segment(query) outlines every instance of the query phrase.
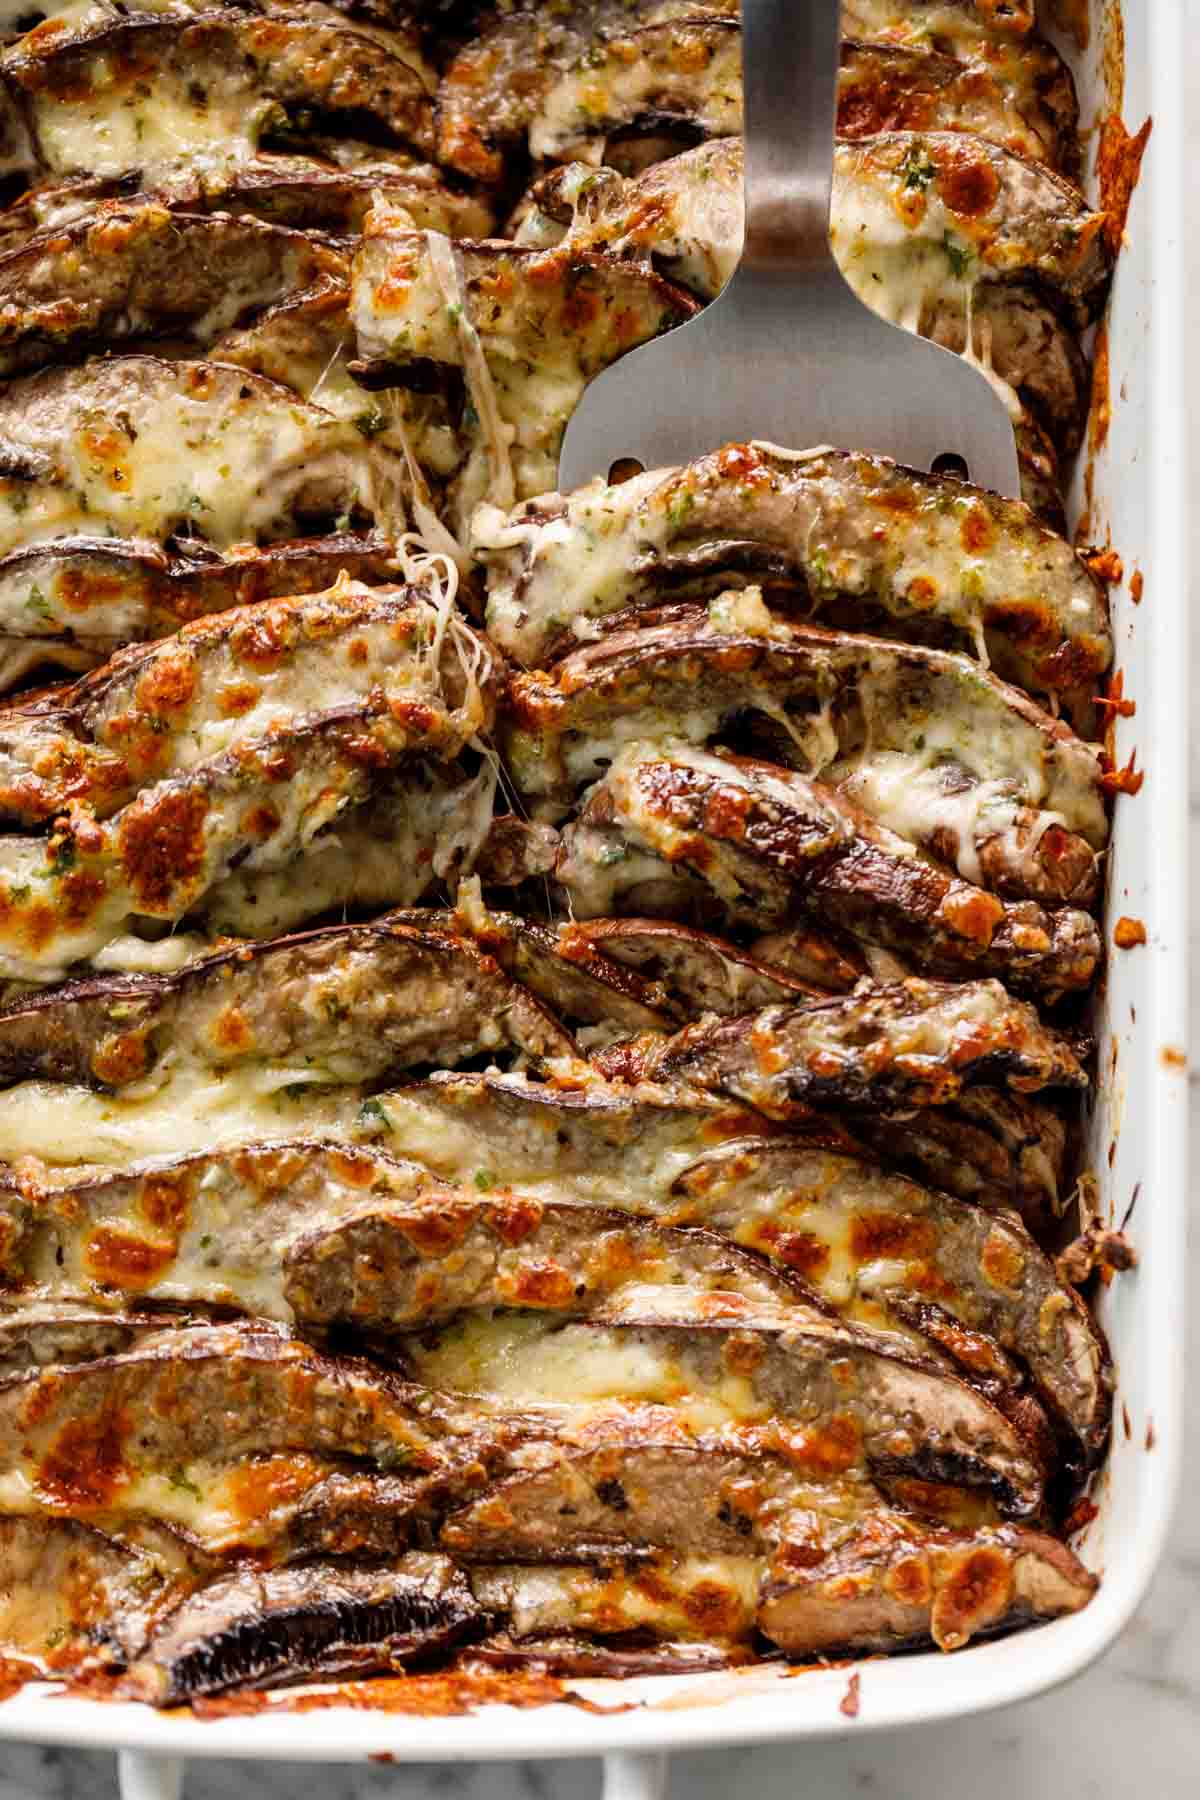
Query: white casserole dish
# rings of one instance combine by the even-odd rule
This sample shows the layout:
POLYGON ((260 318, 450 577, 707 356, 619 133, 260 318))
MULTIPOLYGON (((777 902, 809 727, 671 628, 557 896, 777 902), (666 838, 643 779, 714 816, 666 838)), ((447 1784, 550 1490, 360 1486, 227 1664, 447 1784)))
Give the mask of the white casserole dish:
MULTIPOLYGON (((1152 115, 1153 127, 1114 289, 1110 321, 1112 426, 1094 467, 1091 538, 1111 541, 1125 562, 1126 582, 1112 593, 1118 665, 1138 713, 1117 725, 1121 761, 1136 747, 1147 778, 1140 796, 1118 801, 1110 872, 1109 931, 1122 914, 1145 921, 1148 946, 1111 955, 1100 1020, 1103 1084, 1088 1143, 1106 1215, 1119 1224, 1138 1195, 1128 1228, 1140 1255, 1139 1268, 1112 1284, 1101 1310, 1119 1377, 1112 1454, 1094 1495, 1099 1511, 1078 1545, 1085 1561, 1104 1574, 1097 1598, 1079 1615, 948 1657, 937 1652, 869 1663, 861 1673, 860 1710, 852 1724, 839 1710, 852 1671, 845 1667, 783 1676, 766 1668, 746 1674, 578 1684, 588 1696, 612 1707, 646 1704, 606 1715, 563 1705, 526 1711, 495 1707, 464 1717, 428 1719, 337 1709, 203 1721, 27 1689, 0 1705, 0 1737, 120 1749, 125 1800, 168 1800, 190 1755, 355 1761, 383 1754, 399 1762, 604 1754, 608 1800, 648 1800, 662 1789, 664 1749, 830 1735, 947 1719, 1024 1699, 1076 1675, 1112 1643, 1145 1593, 1164 1542, 1176 1485, 1180 1448, 1187 1120, 1186 1031, 1188 607, 1183 387, 1183 93, 1185 9, 1172 0, 1145 0, 1126 17, 1124 117, 1134 129, 1152 115), (1135 606, 1128 581, 1136 570, 1144 578, 1144 602, 1135 606)), ((1085 121, 1111 105, 1113 19, 1093 0, 1092 45, 1082 60, 1072 49, 1085 121)))

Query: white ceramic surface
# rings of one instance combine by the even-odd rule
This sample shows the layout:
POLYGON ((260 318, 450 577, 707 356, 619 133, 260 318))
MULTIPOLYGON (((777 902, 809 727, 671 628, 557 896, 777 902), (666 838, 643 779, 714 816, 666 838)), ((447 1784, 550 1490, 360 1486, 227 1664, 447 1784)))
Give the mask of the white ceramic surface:
MULTIPOLYGON (((600 1792, 597 1764, 533 1763, 481 1769, 476 1758, 582 1755, 667 1744, 682 1750, 737 1740, 778 1741, 771 1751, 673 1757, 669 1790, 674 1800, 713 1800, 750 1778, 755 1796, 885 1794, 896 1800, 960 1790, 965 1776, 976 1800, 1059 1795, 1149 1794, 1167 1800, 1195 1792, 1200 1756, 1200 1528, 1184 1513, 1154 1590, 1106 1660, 1072 1688, 984 1720, 967 1716, 1039 1693, 1083 1669, 1111 1645, 1143 1598, 1166 1529, 1179 1453, 1186 1079, 1161 1053, 1185 1043, 1186 770, 1182 734, 1190 690, 1184 543, 1182 320, 1184 285, 1179 266, 1186 181, 1196 159, 1183 156, 1183 25, 1200 23, 1198 0, 1136 0, 1127 6, 1129 61, 1125 117, 1135 126, 1150 111, 1156 124, 1116 293, 1113 339, 1114 430, 1098 482, 1098 522, 1145 581, 1145 602, 1135 610, 1126 587, 1117 598, 1118 657, 1139 712, 1122 733, 1149 771, 1145 790, 1120 808, 1113 909, 1146 920, 1148 948, 1114 957, 1106 1012, 1119 1049, 1111 1106, 1095 1125, 1097 1147, 1119 1141, 1107 1199, 1118 1219, 1141 1181, 1131 1229, 1143 1257, 1139 1272, 1115 1285, 1107 1325, 1115 1343, 1131 1434, 1119 1429, 1099 1519, 1084 1553, 1106 1572, 1099 1599, 1078 1618, 950 1658, 930 1656, 864 1666, 860 1716, 851 1725, 838 1712, 848 1672, 813 1673, 701 1708, 659 1685, 648 1709, 604 1718, 566 1709, 429 1722, 329 1713, 202 1725, 121 1709, 23 1697, 0 1706, 0 1735, 115 1747, 122 1743, 203 1756, 289 1758, 238 1781, 227 1763, 195 1762, 188 1776, 188 1800, 254 1785, 269 1794, 366 1796, 400 1788, 416 1800, 442 1795, 582 1799, 600 1792), (355 1769, 298 1771, 293 1761, 357 1761, 355 1769), (380 1755, 442 1766, 403 1770, 362 1761, 380 1755), (919 1734, 891 1729, 924 1720, 919 1734), (1144 1448, 1152 1418, 1156 1448, 1144 1448)), ((6 1747, 0 1751, 0 1800, 111 1792, 112 1765, 91 1754, 6 1747)), ((612 1770, 608 1795, 652 1791, 654 1767, 629 1763, 612 1770)), ((1188 119, 1200 112, 1200 80, 1189 71, 1188 119)))

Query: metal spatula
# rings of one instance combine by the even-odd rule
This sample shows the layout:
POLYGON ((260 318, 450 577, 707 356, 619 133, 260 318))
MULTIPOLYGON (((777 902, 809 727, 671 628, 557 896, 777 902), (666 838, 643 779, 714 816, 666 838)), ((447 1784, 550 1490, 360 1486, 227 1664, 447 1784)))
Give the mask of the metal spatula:
POLYGON ((840 0, 742 0, 745 119, 745 240, 740 266, 717 300, 691 322, 625 356, 590 385, 566 432, 559 467, 559 488, 567 492, 629 457, 651 469, 681 463, 728 442, 753 438, 799 449, 822 444, 880 452, 921 470, 948 456, 962 458, 971 481, 1009 495, 1020 491, 1012 422, 986 378, 961 357, 882 320, 860 301, 842 277, 829 246, 832 157, 840 44, 840 0))

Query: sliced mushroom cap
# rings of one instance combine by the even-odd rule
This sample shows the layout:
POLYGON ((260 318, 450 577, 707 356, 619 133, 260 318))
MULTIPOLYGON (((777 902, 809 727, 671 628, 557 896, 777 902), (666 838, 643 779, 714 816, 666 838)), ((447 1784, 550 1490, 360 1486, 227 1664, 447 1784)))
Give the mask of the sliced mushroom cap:
POLYGON ((491 13, 482 30, 452 58, 439 87, 439 161, 463 174, 492 185, 501 182, 506 171, 506 152, 524 147, 530 126, 558 81, 588 55, 603 57, 607 39, 629 40, 632 27, 662 19, 693 21, 704 16, 737 14, 734 0, 575 0, 549 13, 535 5, 522 5, 491 13))
MULTIPOLYGON (((80 804, 59 817, 49 838, 0 840, 6 903, 0 965, 5 975, 31 985, 46 985, 88 961, 98 962, 129 939, 131 926, 159 920, 175 923, 188 915, 201 920, 229 894, 229 878, 298 872, 310 842, 344 810, 361 808, 371 796, 370 770, 389 771, 405 750, 385 714, 349 710, 347 715, 303 723, 233 748, 199 769, 170 777, 141 793, 107 823, 97 823, 80 804)), ((141 966, 156 966, 152 949, 140 953, 141 966)), ((319 888, 310 896, 319 907, 325 897, 319 888)))
POLYGON ((1074 180, 1078 170, 1078 103, 1070 70, 1049 42, 1039 40, 1010 48, 995 40, 954 44, 952 52, 930 49, 928 38, 918 43, 848 41, 843 48, 837 131, 843 139, 856 139, 888 131, 964 130, 998 143, 1008 150, 1074 180))
POLYGON ((871 967, 864 949, 842 934, 821 929, 811 921, 799 921, 778 932, 766 933, 752 940, 751 950, 757 960, 773 968, 779 968, 802 984, 831 993, 849 993, 864 976, 870 975, 871 967))
POLYGON ((1022 990, 1051 995, 1087 986, 1100 963, 1101 943, 1094 919, 1080 910, 1047 911, 1031 900, 1006 902, 913 853, 911 844, 869 817, 838 789, 755 759, 715 754, 669 740, 627 743, 586 798, 576 823, 565 828, 555 874, 582 918, 629 910, 657 911, 654 888, 673 901, 681 876, 711 895, 710 903, 731 923, 760 931, 785 926, 798 912, 904 958, 907 964, 934 975, 995 974, 1022 990))
POLYGON ((153 783, 202 768, 239 745, 281 731, 299 716, 357 712, 382 695, 397 726, 409 725, 415 742, 428 754, 454 757, 476 731, 491 729, 496 665, 485 640, 456 614, 444 617, 421 587, 362 587, 344 580, 326 592, 266 601, 198 621, 155 645, 129 647, 62 693, 55 710, 0 712, 0 807, 27 825, 50 819, 74 801, 85 801, 96 817, 107 817, 153 783))
POLYGON ((344 571, 353 581, 387 584, 401 573, 394 546, 382 533, 342 533, 260 547, 240 546, 228 557, 185 542, 171 554, 151 544, 76 536, 20 547, 0 559, 0 643, 3 647, 0 684, 7 685, 41 662, 85 669, 105 660, 126 643, 167 635, 194 618, 266 599, 324 590, 344 571), (18 667, 21 655, 33 659, 18 667))
POLYGON ((183 1531, 199 1548, 218 1552, 276 1545, 281 1555, 348 1548, 388 1555, 407 1544, 418 1516, 439 1494, 468 1495, 504 1458, 519 1423, 486 1419, 462 1404, 443 1414, 379 1369, 343 1357, 334 1361, 261 1322, 239 1326, 169 1327, 118 1356, 11 1376, 0 1385, 0 1416, 12 1452, 0 1477, 0 1501, 6 1513, 159 1522, 183 1531))
POLYGON ((123 1685, 132 1696, 159 1706, 176 1706, 196 1697, 237 1689, 263 1689, 313 1676, 341 1676, 400 1668, 416 1657, 446 1650, 480 1630, 484 1617, 463 1577, 445 1557, 413 1552, 391 1568, 353 1568, 335 1562, 262 1571, 241 1569, 184 1600, 158 1627, 123 1685))
POLYGON ((369 34, 326 10, 311 7, 262 16, 222 8, 197 16, 110 16, 72 30, 31 34, 3 54, 4 79, 19 95, 31 127, 35 167, 47 175, 119 176, 136 170, 147 187, 176 169, 219 154, 228 162, 252 158, 263 134, 296 121, 301 137, 320 123, 369 129, 428 156, 434 145, 432 71, 423 66, 415 38, 369 34))
MULTIPOLYGON (((82 1300, 72 1301, 37 1299, 23 1306, 13 1296, 0 1312, 0 1377, 54 1365, 85 1362, 121 1354, 152 1334, 161 1333, 164 1323, 161 1315, 100 1310, 82 1300)), ((52 1291, 49 1283, 40 1290, 43 1294, 52 1291)))
MULTIPOLYGON (((451 927, 465 931, 508 972, 565 1022, 606 1027, 611 1034, 669 1029, 672 1015, 657 987, 575 934, 569 925, 543 924, 516 914, 485 910, 476 918, 466 911, 440 915, 451 927)), ((393 916, 420 925, 420 910, 393 916)))
POLYGON ((932 1640, 942 1650, 958 1649, 974 1638, 1079 1611, 1092 1598, 1098 1583, 1064 1544, 1044 1534, 1003 1527, 965 1537, 948 1534, 911 1537, 900 1528, 887 1535, 881 1531, 815 1568, 778 1576, 765 1589, 757 1621, 764 1634, 790 1655, 822 1655, 895 1650, 932 1640))
POLYGON ((957 1648, 973 1637, 1078 1611, 1095 1593, 1096 1580, 1057 1539, 1012 1527, 992 1527, 971 1533, 935 1532, 892 1512, 872 1527, 843 1530, 844 1547, 815 1566, 805 1567, 806 1544, 791 1568, 779 1568, 772 1580, 760 1555, 661 1557, 635 1562, 532 1568, 513 1563, 471 1570, 471 1587, 484 1606, 507 1619, 508 1631, 495 1646, 497 1661, 528 1659, 580 1673, 681 1672, 711 1664, 749 1642, 756 1627, 794 1657, 904 1649, 934 1640, 943 1649, 957 1648), (636 1632, 653 1640, 645 1649, 624 1654, 647 1659, 644 1667, 622 1668, 620 1651, 608 1646, 636 1632), (656 1642, 665 1660, 655 1663, 656 1642))
POLYGON ((232 363, 290 387, 304 398, 316 400, 325 410, 352 421, 366 439, 403 454, 404 442, 391 421, 389 405, 365 393, 349 371, 355 357, 355 340, 350 326, 348 289, 304 294, 281 302, 245 327, 228 332, 218 340, 210 352, 215 360, 232 363))
POLYGON ((625 178, 608 168, 595 168, 585 161, 550 169, 529 190, 517 230, 517 242, 544 248, 562 244, 576 251, 618 255, 648 264, 705 302, 715 297, 729 280, 740 258, 743 229, 743 157, 740 139, 721 134, 711 141, 657 163, 636 177, 625 178))
POLYGON ((1003 388, 1017 427, 1018 456, 1022 463, 1022 495, 1040 517, 1046 513, 1046 503, 1038 504, 1030 488, 1040 460, 1061 488, 1058 460, 1073 455, 1083 440, 1091 389, 1091 369, 1074 330, 1036 286, 1018 275, 1014 279, 989 281, 976 289, 968 314, 953 294, 927 298, 919 317, 920 334, 952 351, 970 354, 1003 388))
POLYGON ((266 939, 352 915, 374 915, 386 908, 409 907, 446 882, 450 883, 485 859, 495 774, 487 762, 470 774, 461 764, 444 764, 406 758, 398 770, 380 780, 365 803, 345 809, 310 839, 299 856, 279 869, 235 869, 208 892, 198 915, 208 935, 266 939))
POLYGON ((533 998, 468 941, 447 933, 399 925, 337 927, 210 955, 171 976, 93 977, 0 1008, 0 1065, 10 1080, 36 1074, 56 1081, 81 1081, 118 1089, 144 1077, 169 1050, 173 1062, 229 1071, 246 1064, 300 1064, 311 1071, 310 1079, 345 1083, 374 1080, 423 1063, 452 1064, 482 1051, 513 1047, 535 1060, 573 1054, 572 1040, 533 998))
POLYGON ((728 1139, 753 1134, 763 1121, 749 1107, 677 1088, 634 1089, 582 1072, 568 1082, 534 1082, 521 1075, 445 1075, 375 1096, 366 1105, 362 1128, 399 1156, 412 1157, 443 1177, 486 1192, 512 1191, 547 1204, 570 1203, 627 1210, 635 1198, 641 1211, 654 1215, 666 1201, 676 1176, 707 1149, 728 1139))
POLYGON ((1013 1208, 1044 1247, 1052 1241, 1054 1219, 1064 1199, 1067 1135, 1064 1119, 1042 1098, 989 1086, 965 1089, 947 1106, 887 1113, 859 1112, 853 1122, 854 1133, 881 1156, 943 1190, 988 1206, 1013 1208))
MULTIPOLYGON (((1074 137, 1079 115, 1069 71, 1048 45, 1007 55, 991 45, 961 59, 918 47, 849 41, 843 45, 837 124, 839 138, 855 140, 888 130, 972 132, 1070 175, 1079 159, 1074 137)), ((588 57, 554 81, 529 123, 529 148, 534 157, 561 162, 574 154, 591 160, 614 135, 648 133, 680 140, 733 137, 743 131, 740 33, 733 18, 702 18, 641 27, 598 44, 588 57)))
POLYGON ((502 1192, 490 1200, 457 1190, 433 1190, 399 1206, 372 1197, 339 1222, 310 1218, 308 1231, 293 1231, 284 1258, 284 1294, 295 1318, 311 1325, 348 1324, 376 1335, 418 1330, 468 1310, 488 1312, 497 1307, 561 1316, 618 1316, 623 1309, 636 1309, 644 1286, 666 1286, 693 1294, 733 1294, 755 1304, 810 1307, 807 1293, 716 1233, 668 1228, 614 1211, 575 1206, 550 1206, 502 1192))
MULTIPOLYGON (((828 991, 750 956, 720 938, 668 920, 608 919, 541 924, 517 915, 487 911, 477 923, 462 913, 444 916, 466 931, 564 1020, 610 1027, 612 1032, 639 1033, 669 1030, 672 1025, 706 1014, 731 1015, 780 1001, 821 996, 828 991)), ((395 914, 409 923, 422 922, 416 914, 395 914)))
MULTIPOLYGON (((402 1156, 412 1156, 448 1180, 512 1189, 524 1196, 630 1210, 670 1218, 674 1183, 698 1156, 733 1140, 758 1138, 772 1129, 763 1112, 734 1097, 741 1086, 771 1113, 785 1111, 810 1131, 813 1105, 840 1107, 837 1084, 827 1076, 802 1083, 812 1096, 792 1109, 781 1076, 773 1091, 746 1067, 725 1087, 718 1071, 715 1094, 702 1095, 687 1060, 690 1033, 678 1040, 685 1075, 655 1086, 659 1048, 656 1040, 638 1085, 597 1072, 579 1087, 532 1083, 517 1076, 447 1075, 369 1100, 362 1127, 402 1156)), ((949 1046, 984 1024, 992 1080, 1004 1080, 1004 1063, 1017 1080, 1079 1082, 1082 1077, 1059 1040, 1043 1038, 1031 1012, 1008 1000, 994 983, 982 994, 963 993, 959 1012, 954 990, 923 986, 925 1005, 905 991, 851 997, 840 1024, 828 1018, 847 1077, 843 1118, 822 1114, 833 1146, 853 1154, 867 1135, 865 1121, 878 1119, 869 1139, 884 1154, 947 1192, 1025 1208, 1032 1224, 1043 1226, 1061 1177, 1062 1127, 1056 1116, 1026 1094, 995 1086, 962 1087, 962 1077, 949 1066, 949 1046), (916 1030, 914 1058, 890 1079, 905 1088, 907 1110, 900 1114, 852 1059, 855 1040, 866 1042, 864 1061, 887 1050, 891 1009, 902 1034, 906 1016, 916 1030), (1011 1061, 1013 1039, 1022 1039, 1030 1057, 1011 1061), (927 1104, 936 1094, 959 1090, 945 1107, 927 1104)), ((711 1065, 739 1057, 744 1032, 733 1025, 711 1065)), ((697 1051, 696 1069, 706 1070, 706 1051, 697 1051)), ((628 1061, 619 1046, 610 1058, 628 1061)))
MULTIPOLYGON (((566 938, 569 954, 579 954, 583 945, 632 969, 651 982, 672 1018, 683 1021, 711 1013, 723 1016, 736 1015, 768 1005, 810 997, 828 990, 824 981, 803 980, 766 956, 752 956, 719 938, 669 920, 618 918, 576 922, 560 929, 560 941, 566 938)), ((813 972, 822 976, 829 972, 826 963, 813 972)))
POLYGON ((1111 641, 1102 586, 1068 544, 1038 525, 1027 508, 945 477, 920 476, 875 457, 829 451, 787 452, 761 445, 729 446, 680 470, 651 472, 614 487, 596 482, 568 499, 543 496, 503 520, 485 515, 476 523, 474 549, 488 570, 488 623, 501 648, 524 664, 538 663, 589 623, 633 607, 659 603, 674 587, 721 591, 737 575, 803 583, 818 614, 827 622, 880 628, 903 639, 971 647, 1001 674, 1037 692, 1076 695, 1110 664, 1111 641), (603 556, 587 556, 588 535, 605 546, 603 556), (961 580, 965 556, 972 579, 961 580))
POLYGON ((889 316, 901 306, 898 289, 902 261, 910 280, 945 292, 954 280, 969 287, 996 277, 1008 279, 1018 272, 1060 297, 1079 323, 1086 323, 1101 304, 1112 263, 1104 232, 1104 215, 1089 208, 1080 190, 1048 170, 987 140, 957 131, 906 132, 893 130, 837 147, 831 228, 834 251, 848 279, 867 303, 889 316))
POLYGON ((175 213, 153 202, 118 206, 0 256, 0 374, 6 376, 75 357, 98 344, 111 348, 125 340, 169 336, 207 347, 223 332, 295 293, 311 290, 336 292, 348 286, 348 260, 332 248, 303 235, 251 219, 175 213))
MULTIPOLYGON (((464 1562, 566 1563, 627 1557, 636 1562, 652 1549, 667 1550, 680 1557, 761 1555, 778 1541, 790 1512, 812 1501, 820 1486, 809 1473, 768 1452, 673 1442, 666 1433, 640 1441, 633 1429, 624 1440, 617 1431, 602 1447, 563 1451, 555 1460, 503 1479, 480 1500, 451 1515, 439 1530, 439 1544, 464 1562)), ((879 1497, 869 1488, 861 1501, 864 1507, 879 1497)))
POLYGON ((1084 1088, 1087 1077, 1066 1038, 1043 1024, 1031 1004, 1013 999, 997 980, 953 984, 912 980, 859 990, 848 997, 781 1007, 714 1024, 702 1022, 681 1032, 655 1057, 654 1078, 722 1091, 780 1120, 811 1118, 811 1108, 859 1111, 890 1105, 941 1106, 954 1101, 978 1081, 1028 1094, 1044 1088, 1084 1088))
POLYGON ((120 1667, 140 1652, 157 1619, 196 1583, 202 1560, 178 1539, 172 1543, 162 1533, 155 1542, 120 1541, 89 1525, 66 1518, 10 1515, 0 1518, 0 1646, 6 1654, 25 1655, 54 1673, 76 1673, 90 1669, 120 1667))
MULTIPOLYGON (((795 1472, 814 1483, 842 1477, 875 1481, 888 1490, 914 1481, 980 1491, 1008 1515, 1027 1517, 1041 1506, 1044 1471, 1027 1438, 984 1395, 957 1377, 941 1355, 924 1355, 896 1333, 843 1323, 811 1309, 758 1308, 731 1295, 689 1293, 647 1288, 638 1310, 626 1308, 619 1324, 510 1318, 473 1319, 411 1341, 407 1357, 417 1376, 441 1392, 467 1392, 492 1410, 567 1409, 554 1457, 539 1454, 533 1466, 553 1472, 573 1435, 581 1445, 626 1442, 633 1454, 656 1418, 674 1441, 742 1445, 757 1455, 778 1456, 795 1472)), ((500 1521, 513 1512, 510 1481, 495 1512, 487 1496, 461 1516, 466 1523, 500 1521)), ((563 1553, 569 1553, 575 1511, 569 1506, 551 1508, 567 1538, 563 1553)), ((545 1500, 557 1478, 551 1473, 534 1488, 545 1500)))
POLYGON ((99 1507, 144 1469, 170 1458, 216 1455, 229 1459, 287 1448, 326 1456, 355 1455, 387 1465, 397 1444, 418 1468, 438 1466, 438 1423, 418 1424, 410 1389, 361 1362, 331 1361, 276 1327, 251 1321, 240 1325, 164 1325, 126 1354, 12 1376, 0 1388, 0 1407, 22 1443, 16 1459, 32 1469, 35 1491, 50 1501, 99 1507), (154 1402, 184 1377, 186 1388, 171 1407, 154 1402), (254 1391, 255 1404, 238 1413, 235 1395, 254 1391), (67 1440, 80 1446, 78 1464, 63 1456, 67 1440))
POLYGON ((310 527, 356 513, 371 515, 372 472, 385 452, 371 446, 353 425, 297 398, 290 390, 246 371, 207 362, 172 363, 150 356, 130 355, 24 376, 8 384, 0 396, 0 437, 11 492, 20 502, 6 530, 0 530, 0 551, 5 555, 36 542, 95 534, 163 544, 172 536, 197 536, 218 552, 240 543, 303 536, 310 527))
POLYGON ((287 227, 352 236, 362 231, 369 213, 382 202, 390 212, 405 212, 417 228, 473 238, 484 237, 495 223, 491 206, 476 193, 448 185, 437 168, 419 163, 409 167, 367 159, 348 167, 334 167, 321 160, 295 155, 260 155, 211 180, 182 171, 155 192, 166 204, 191 210, 199 208, 260 217, 287 227))
MULTIPOLYGON (((361 231, 368 213, 381 202, 394 212, 403 211, 416 227, 472 238, 484 238, 497 223, 490 203, 476 192, 449 185, 439 170, 420 162, 372 151, 346 166, 314 155, 263 153, 216 167, 175 166, 143 193, 146 200, 186 213, 224 213, 298 230, 353 236, 361 231)), ((134 176, 50 178, 33 187, 0 213, 0 242, 6 250, 27 243, 31 238, 85 221, 113 201, 126 201, 137 177, 134 176)))
MULTIPOLYGON (((367 589, 344 580, 326 594, 267 602, 202 621, 153 647, 131 647, 72 690, 0 717, 0 807, 27 823, 54 820, 49 837, 0 840, 5 909, 0 934, 6 973, 42 983, 102 951, 132 920, 238 910, 228 880, 243 886, 276 872, 319 851, 318 839, 348 810, 361 810, 384 790, 396 801, 395 770, 417 753, 450 764, 493 715, 495 660, 486 642, 426 586, 367 589)), ((443 873, 484 834, 493 786, 459 769, 458 788, 444 791, 425 820, 443 873)), ((399 898, 417 873, 416 898, 436 873, 427 861, 381 897, 399 898)), ((328 905, 353 893, 353 884, 335 877, 328 905)), ((308 917, 319 914, 325 886, 317 880, 308 917)), ((290 920, 304 922, 303 893, 297 890, 290 920)), ((363 892, 370 898, 377 876, 363 868, 363 892)))
POLYGON ((603 151, 605 138, 622 133, 680 136, 684 141, 727 137, 742 130, 742 77, 739 21, 735 17, 703 16, 703 8, 696 9, 701 16, 636 25, 630 31, 600 38, 576 64, 557 70, 529 118, 527 142, 533 159, 562 162, 567 157, 603 151))
POLYGON ((283 1296, 284 1260, 290 1245, 313 1231, 335 1232, 339 1222, 370 1204, 434 1220, 459 1197, 424 1172, 380 1152, 328 1140, 249 1143, 182 1157, 157 1158, 111 1174, 77 1176, 45 1187, 34 1186, 28 1170, 0 1195, 0 1230, 6 1245, 2 1267, 5 1286, 58 1299, 0 1317, 7 1341, 28 1343, 31 1362, 80 1359, 42 1355, 41 1344, 69 1340, 69 1327, 114 1336, 163 1327, 162 1315, 93 1315, 81 1307, 83 1296, 132 1298, 159 1303, 238 1308, 255 1316, 290 1321, 292 1314, 283 1296))
POLYGON ((791 1268, 842 1315, 868 1323, 932 1328, 939 1343, 971 1374, 981 1347, 985 1360, 978 1373, 987 1380, 986 1347, 974 1344, 980 1332, 1020 1359, 1055 1412, 1092 1455, 1103 1444, 1111 1393, 1105 1350, 1076 1291, 1059 1283, 1053 1263, 1009 1212, 992 1212, 919 1186, 882 1168, 819 1147, 781 1140, 723 1147, 700 1160, 678 1180, 679 1220, 707 1225, 791 1268), (943 1313, 966 1328, 961 1343, 939 1325, 943 1313))
POLYGON ((699 746, 754 714, 771 736, 775 759, 819 777, 879 823, 949 861, 964 878, 999 891, 1057 902, 1091 898, 1097 881, 1095 851, 1105 846, 1108 830, 1099 753, 1017 690, 984 673, 965 656, 813 627, 770 615, 752 587, 716 597, 707 608, 681 604, 613 628, 545 670, 514 675, 506 710, 508 763, 523 792, 561 806, 602 773, 625 743, 664 734, 699 746))
POLYGON ((607 1314, 636 1300, 642 1286, 667 1284, 784 1305, 809 1299, 787 1275, 711 1232, 669 1228, 616 1210, 544 1203, 501 1190, 490 1196, 475 1186, 451 1185, 381 1152, 337 1142, 290 1140, 152 1161, 113 1175, 75 1178, 34 1192, 27 1183, 0 1194, 0 1234, 6 1245, 2 1271, 13 1309, 0 1312, 0 1362, 10 1369, 113 1354, 164 1324, 161 1314, 100 1311, 86 1301, 134 1301, 236 1308, 252 1315, 319 1327, 350 1326, 377 1335, 416 1330, 466 1309, 516 1308, 567 1315, 607 1314))

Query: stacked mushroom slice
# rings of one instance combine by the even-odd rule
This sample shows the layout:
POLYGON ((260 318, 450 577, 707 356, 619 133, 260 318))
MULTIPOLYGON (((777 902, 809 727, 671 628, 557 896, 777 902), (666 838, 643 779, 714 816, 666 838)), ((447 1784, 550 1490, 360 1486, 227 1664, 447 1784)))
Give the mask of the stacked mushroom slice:
POLYGON ((553 492, 561 433, 587 382, 624 351, 691 318, 729 276, 741 238, 739 8, 693 0, 380 9, 158 5, 136 16, 87 0, 0 48, 0 149, 14 196, 0 231, 0 1444, 0 1646, 35 1672, 105 1674, 151 1704, 449 1658, 614 1676, 935 1644, 943 1649, 1085 1606, 1096 1580, 1067 1543, 1073 1505, 1106 1449, 1112 1381, 1105 1341, 1057 1252, 1069 1236, 1113 775, 1097 738, 1112 647, 1103 581, 1057 530, 1059 461, 1078 447, 1088 375, 1077 334, 1103 307, 1110 239, 1082 195, 1072 79, 1024 9, 950 0, 847 0, 833 238, 850 280, 888 315, 985 363, 1013 409, 1032 506, 853 449, 726 444, 682 467, 553 492))

